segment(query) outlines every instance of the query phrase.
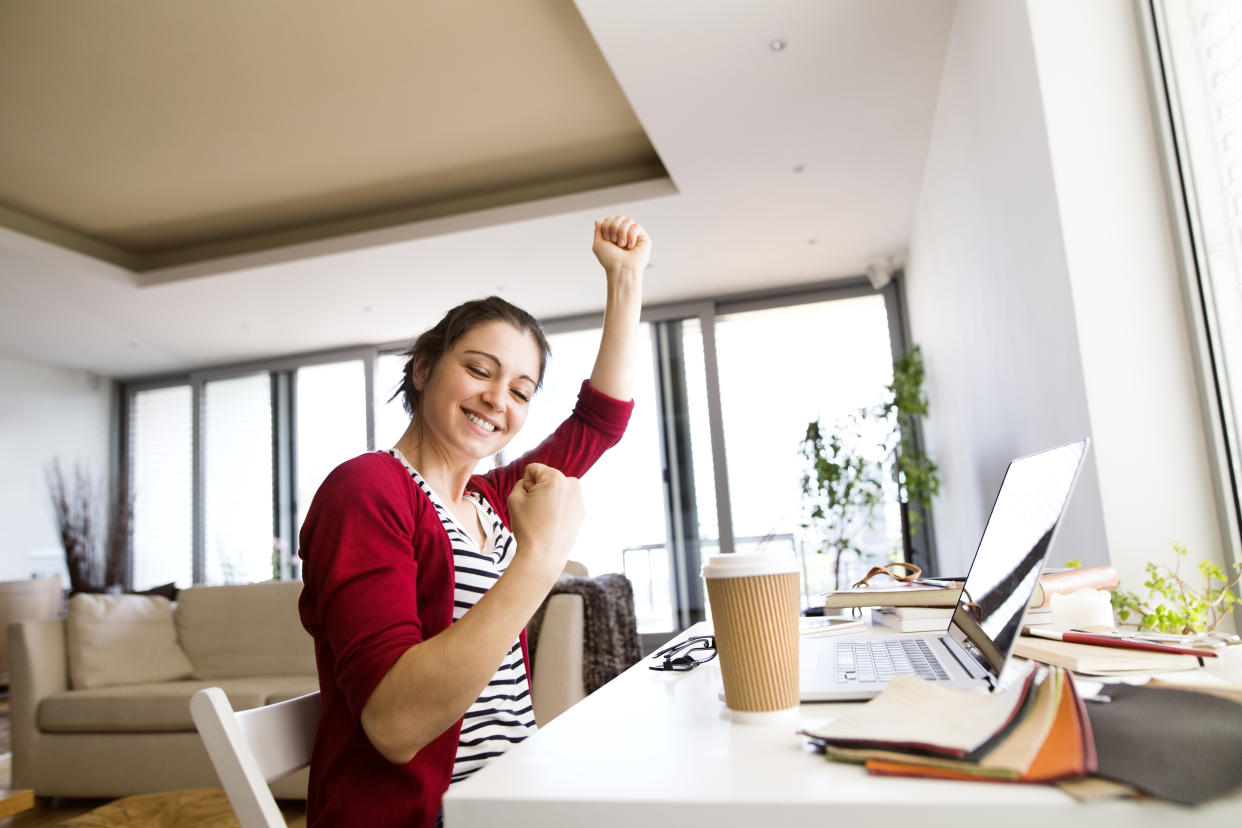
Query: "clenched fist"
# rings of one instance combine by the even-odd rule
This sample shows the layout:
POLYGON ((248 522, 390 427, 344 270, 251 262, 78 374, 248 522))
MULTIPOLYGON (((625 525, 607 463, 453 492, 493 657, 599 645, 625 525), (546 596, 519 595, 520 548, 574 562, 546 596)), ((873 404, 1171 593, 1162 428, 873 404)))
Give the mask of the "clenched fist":
POLYGON ((525 468, 524 476, 513 489, 508 500, 511 527, 517 542, 517 555, 513 563, 536 568, 544 576, 553 579, 562 571, 584 517, 584 508, 579 481, 545 465, 533 463, 525 468))
POLYGON ((620 270, 631 270, 640 273, 645 269, 650 258, 652 243, 647 233, 639 224, 624 216, 618 216, 595 222, 595 231, 592 249, 605 271, 611 274, 620 270))

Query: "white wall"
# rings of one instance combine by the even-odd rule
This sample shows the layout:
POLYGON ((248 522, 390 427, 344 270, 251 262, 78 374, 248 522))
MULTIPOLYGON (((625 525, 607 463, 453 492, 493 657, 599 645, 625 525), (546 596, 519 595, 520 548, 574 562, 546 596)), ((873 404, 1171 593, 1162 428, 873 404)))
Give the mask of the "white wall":
POLYGON ((1126 0, 1039 0, 962 0, 954 27, 912 240, 908 284, 912 334, 927 352, 931 450, 945 469, 944 493, 935 508, 939 546, 949 564, 969 556, 1006 457, 1085 434, 1093 437, 1093 462, 1081 480, 1062 536, 1052 562, 1080 555, 1088 563, 1111 560, 1130 589, 1140 589, 1145 561, 1167 559, 1169 541, 1186 542, 1196 555, 1221 560, 1221 541, 1187 332, 1134 4, 1126 0))
MULTIPOLYGON (((942 494, 933 507, 938 548, 944 573, 961 574, 969 564, 1008 460, 1092 434, 1030 33, 1024 6, 1016 2, 968 0, 960 4, 948 49, 922 188, 914 222, 906 284, 912 337, 924 349, 929 400, 928 448, 942 468, 942 494)), ((1089 458, 1050 560, 1056 565, 1076 556, 1091 564, 1106 562, 1105 536, 1094 460, 1089 458)))
POLYGON ((1170 542, 1185 543, 1195 561, 1205 556, 1221 562, 1223 545, 1191 349, 1192 341, 1180 284, 1174 230, 1163 175, 1136 3, 1125 1, 1038 0, 1028 6, 1067 262, 1099 468, 1104 521, 1111 555, 1128 583, 1141 584, 1146 560, 1171 561, 1170 542))
POLYGON ((46 464, 58 457, 63 468, 71 473, 75 462, 80 461, 103 481, 108 470, 109 434, 112 382, 89 373, 0 357, 0 528, 0 580, 21 579, 37 574, 65 573, 63 554, 53 519, 45 477, 46 464))

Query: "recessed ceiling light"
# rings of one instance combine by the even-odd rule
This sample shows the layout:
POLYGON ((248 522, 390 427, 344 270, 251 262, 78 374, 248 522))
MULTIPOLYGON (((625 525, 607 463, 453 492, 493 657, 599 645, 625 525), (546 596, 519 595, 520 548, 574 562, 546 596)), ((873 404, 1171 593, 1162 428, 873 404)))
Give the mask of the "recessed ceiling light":
POLYGON ((781 38, 777 38, 769 42, 769 48, 774 52, 779 52, 784 51, 787 47, 787 41, 781 38))

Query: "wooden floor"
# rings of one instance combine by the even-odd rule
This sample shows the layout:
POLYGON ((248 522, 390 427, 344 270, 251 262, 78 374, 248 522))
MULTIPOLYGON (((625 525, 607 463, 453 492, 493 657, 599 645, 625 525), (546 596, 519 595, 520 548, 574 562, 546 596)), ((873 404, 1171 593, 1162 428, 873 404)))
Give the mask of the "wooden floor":
MULTIPOLYGON (((58 825, 64 821, 86 813, 110 801, 106 799, 87 800, 83 799, 55 799, 47 797, 38 797, 34 809, 12 817, 0 819, 0 828, 50 828, 58 825)), ((306 828, 305 808, 303 803, 280 802, 281 811, 290 828, 306 828)), ((11 775, 11 756, 0 756, 0 789, 8 787, 11 775)))
MULTIPOLYGON (((0 828, 52 828, 73 817, 87 813, 94 808, 104 804, 109 800, 52 800, 48 798, 38 798, 35 809, 13 817, 0 819, 0 828)), ((306 820, 304 807, 281 804, 281 810, 290 828, 305 828, 306 820)))
MULTIPOLYGON (((38 797, 34 809, 15 816, 0 819, 0 828, 41 828, 58 825, 64 821, 86 813, 110 801, 106 799, 89 800, 79 799, 55 799, 48 797, 38 797)), ((7 688, 0 688, 0 748, 0 789, 9 789, 11 780, 11 757, 8 744, 8 707, 7 688)), ((304 802, 280 802, 281 810, 290 828, 305 828, 306 822, 304 802)))

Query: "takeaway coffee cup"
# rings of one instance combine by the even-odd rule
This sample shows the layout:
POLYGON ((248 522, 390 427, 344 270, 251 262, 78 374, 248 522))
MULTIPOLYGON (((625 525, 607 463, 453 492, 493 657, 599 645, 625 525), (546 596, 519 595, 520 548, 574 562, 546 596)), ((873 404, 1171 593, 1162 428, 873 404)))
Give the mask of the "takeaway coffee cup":
POLYGON ((782 555, 731 554, 712 557, 703 566, 724 687, 725 701, 733 721, 744 723, 759 723, 788 719, 799 703, 799 569, 794 557, 782 555))

